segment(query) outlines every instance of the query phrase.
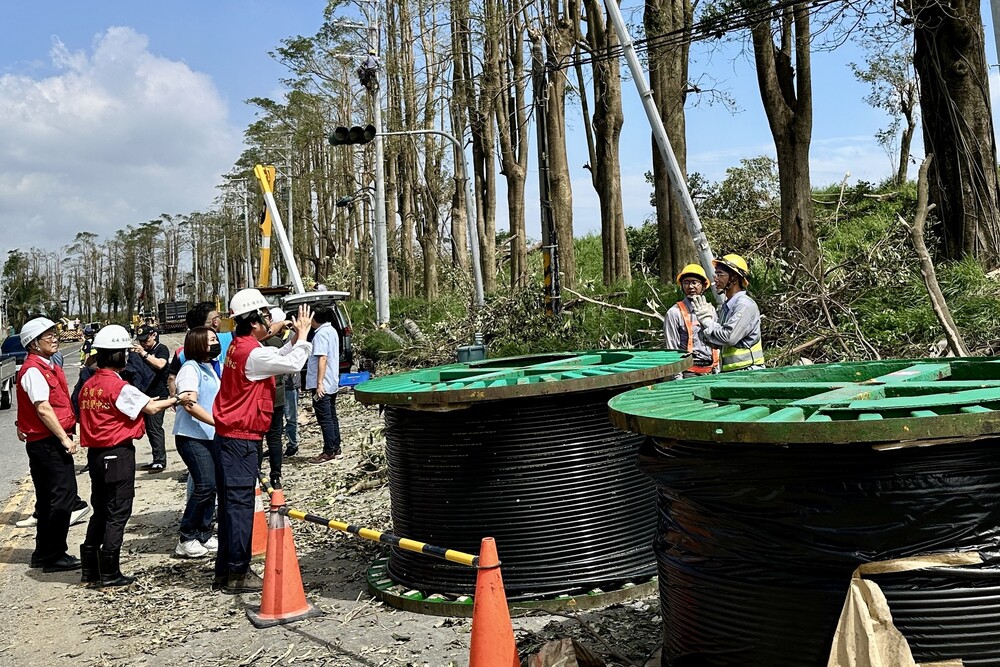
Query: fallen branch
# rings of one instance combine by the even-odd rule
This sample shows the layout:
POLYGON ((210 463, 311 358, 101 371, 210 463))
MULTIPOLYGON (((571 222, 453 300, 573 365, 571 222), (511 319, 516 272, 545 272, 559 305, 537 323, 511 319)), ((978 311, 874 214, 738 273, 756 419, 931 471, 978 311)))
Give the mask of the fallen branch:
POLYGON ((426 336, 422 332, 416 322, 409 318, 405 318, 403 321, 403 327, 406 334, 417 343, 424 346, 427 342, 426 336))
POLYGON ((653 319, 657 319, 662 322, 665 319, 663 315, 657 312, 648 312, 605 302, 587 297, 567 287, 563 287, 562 289, 572 294, 583 301, 622 312, 630 313, 653 319))
POLYGON ((897 216, 903 225, 909 229, 912 242, 920 263, 920 269, 936 316, 944 331, 949 344, 956 356, 964 357, 971 355, 952 317, 945 298, 940 288, 933 263, 924 241, 924 231, 928 213, 935 208, 935 204, 928 204, 927 172, 934 154, 929 154, 921 164, 918 175, 917 188, 917 206, 914 220, 911 226, 902 216, 897 216))
POLYGON ((771 361, 774 361, 788 357, 797 356, 806 350, 828 339, 828 335, 819 335, 808 341, 780 354, 775 356, 771 361))

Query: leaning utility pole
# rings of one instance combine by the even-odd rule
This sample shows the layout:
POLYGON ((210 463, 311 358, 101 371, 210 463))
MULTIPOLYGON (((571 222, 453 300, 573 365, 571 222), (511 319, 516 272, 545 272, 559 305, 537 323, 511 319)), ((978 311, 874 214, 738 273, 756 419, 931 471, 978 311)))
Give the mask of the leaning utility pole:
MULTIPOLYGON (((714 257, 687 187, 685 178, 678 163, 644 74, 637 57, 633 42, 622 16, 616 0, 605 0, 608 14, 620 41, 626 61, 630 70, 657 144, 666 167, 672 189, 680 204, 681 211, 699 257, 700 263, 708 275, 713 275, 714 269, 712 262, 714 257)), ((720 303, 725 298, 715 289, 716 298, 720 303)))

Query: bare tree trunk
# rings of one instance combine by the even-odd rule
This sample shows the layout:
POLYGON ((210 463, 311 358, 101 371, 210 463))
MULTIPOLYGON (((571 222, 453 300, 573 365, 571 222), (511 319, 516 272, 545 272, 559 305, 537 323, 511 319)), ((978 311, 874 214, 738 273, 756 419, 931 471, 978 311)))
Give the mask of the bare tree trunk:
POLYGON ((781 237, 786 250, 792 252, 792 260, 800 264, 812 271, 819 263, 819 250, 813 227, 813 210, 809 166, 809 153, 812 125, 812 107, 809 6, 806 2, 779 9, 780 14, 776 16, 778 44, 773 41, 771 21, 764 21, 751 28, 759 89, 776 147, 781 199, 781 237))
POLYGON ((1000 223, 998 217, 996 151, 991 110, 982 20, 979 3, 972 0, 958 0, 948 3, 932 0, 910 0, 905 4, 913 20, 915 48, 914 64, 919 80, 925 151, 936 156, 929 173, 930 199, 938 206, 945 254, 950 258, 976 257, 986 269, 1000 266, 1000 223))
MULTIPOLYGON (((631 278, 621 193, 620 140, 623 119, 620 67, 618 60, 596 59, 593 64, 594 107, 593 122, 595 141, 589 142, 594 148, 591 163, 592 181, 599 197, 602 227, 603 283, 608 286, 621 281, 629 282, 631 278)), ((596 0, 586 0, 588 28, 587 39, 592 53, 611 52, 618 44, 617 36, 606 17, 603 5, 596 0)))
MULTIPOLYGON (((565 287, 574 287, 576 269, 573 224, 573 209, 572 186, 566 146, 566 76, 562 69, 547 72, 549 107, 546 119, 546 129, 548 138, 550 199, 558 247, 561 282, 565 287)), ((568 5, 578 0, 548 0, 548 11, 543 28, 547 50, 547 59, 557 62, 566 61, 573 53, 575 31, 568 5)))
MULTIPOLYGON (((471 67, 470 40, 471 29, 468 14, 468 3, 452 0, 451 4, 452 20, 452 54, 453 70, 452 97, 449 103, 453 133, 463 145, 468 122, 467 112, 473 92, 472 72, 467 68, 471 67)), ((463 275, 468 275, 470 264, 467 229, 469 224, 476 221, 467 221, 465 200, 466 192, 464 184, 457 180, 452 200, 451 223, 452 255, 455 264, 463 275)), ((455 153, 456 164, 461 157, 456 148, 455 153)), ((472 178, 473 174, 467 174, 467 178, 472 178)))
MULTIPOLYGON (((681 39, 679 44, 668 47, 654 47, 648 51, 650 85, 659 113, 682 173, 686 174, 686 127, 685 106, 688 88, 689 39, 681 39)), ((660 281, 670 284, 681 267, 696 258, 696 252, 680 208, 671 191, 668 172, 655 141, 652 141, 654 199, 656 207, 659 268, 660 281)), ((683 30, 689 36, 692 22, 692 0, 646 0, 644 12, 644 26, 647 35, 661 35, 683 30)))
POLYGON ((413 200, 411 171, 403 166, 408 161, 409 152, 400 155, 400 184, 398 201, 401 221, 401 233, 400 240, 402 265, 401 269, 402 287, 402 295, 410 297, 415 296, 415 265, 413 241, 415 232, 414 215, 412 205, 413 200))
POLYGON ((906 124, 901 136, 898 168, 895 181, 898 186, 906 182, 913 136, 916 128, 916 109, 918 102, 918 94, 916 82, 911 80, 901 101, 900 108, 905 120, 906 124))
POLYGON ((498 53, 497 61, 486 65, 497 67, 502 73, 502 83, 498 83, 497 102, 495 109, 501 165, 501 174, 505 176, 507 183, 507 209, 510 228, 510 282, 513 289, 527 286, 528 282, 525 217, 525 186, 527 173, 528 145, 528 131, 525 78, 521 74, 524 70, 524 56, 523 45, 526 39, 526 31, 523 10, 510 4, 504 5, 502 0, 488 0, 487 7, 495 7, 495 15, 504 16, 507 28, 503 35, 502 54, 498 53))

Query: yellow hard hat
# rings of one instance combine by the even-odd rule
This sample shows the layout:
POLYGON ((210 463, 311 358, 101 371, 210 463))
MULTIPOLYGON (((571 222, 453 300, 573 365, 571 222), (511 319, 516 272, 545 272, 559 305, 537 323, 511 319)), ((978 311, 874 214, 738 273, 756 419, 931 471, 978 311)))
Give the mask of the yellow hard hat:
POLYGON ((710 286, 711 283, 705 271, 699 264, 692 263, 685 266, 676 277, 676 281, 680 286, 683 277, 687 275, 693 275, 701 278, 706 288, 710 286))
POLYGON ((721 265, 730 271, 737 274, 745 283, 749 283, 750 273, 748 265, 744 258, 735 254, 728 254, 719 259, 713 260, 713 266, 721 265))

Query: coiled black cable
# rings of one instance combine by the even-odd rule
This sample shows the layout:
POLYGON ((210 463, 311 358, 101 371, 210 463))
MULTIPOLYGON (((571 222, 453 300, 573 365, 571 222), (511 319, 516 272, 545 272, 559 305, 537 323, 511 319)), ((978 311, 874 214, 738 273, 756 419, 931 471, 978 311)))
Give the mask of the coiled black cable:
MULTIPOLYGON (((753 444, 711 444, 652 440, 640 451, 640 467, 657 482, 659 527, 655 541, 664 624, 664 665, 754 666, 826 666, 832 639, 854 570, 861 564, 932 553, 976 550, 988 561, 1000 542, 1000 440, 879 451, 859 444, 800 444, 787 447, 753 444)), ((885 592, 898 627, 910 642, 915 654, 970 658, 966 664, 996 665, 1000 633, 999 583, 987 566, 975 577, 930 570, 898 575, 885 592), (906 588, 926 577, 941 579, 934 588, 919 585, 912 595, 906 588), (936 615, 943 619, 956 615, 947 628, 921 622, 936 615), (963 608, 951 604, 964 596, 978 599, 963 608), (979 646, 988 636, 995 638, 993 647, 979 646)))
POLYGON ((981 566, 874 575, 868 577, 879 585, 886 597, 896 626, 908 641, 915 660, 919 663, 938 662, 961 657, 963 666, 1000 667, 1000 564, 981 566))
MULTIPOLYGON (((477 553, 482 537, 495 537, 508 599, 575 593, 649 579, 657 570, 651 546, 656 524, 654 485, 636 467, 636 454, 644 438, 615 429, 608 420, 607 401, 621 389, 484 402, 459 411, 434 412, 385 407, 387 453, 393 525, 398 534, 448 548, 477 553)), ((392 580, 411 588, 446 594, 473 594, 476 571, 393 548, 387 569, 392 580)))

